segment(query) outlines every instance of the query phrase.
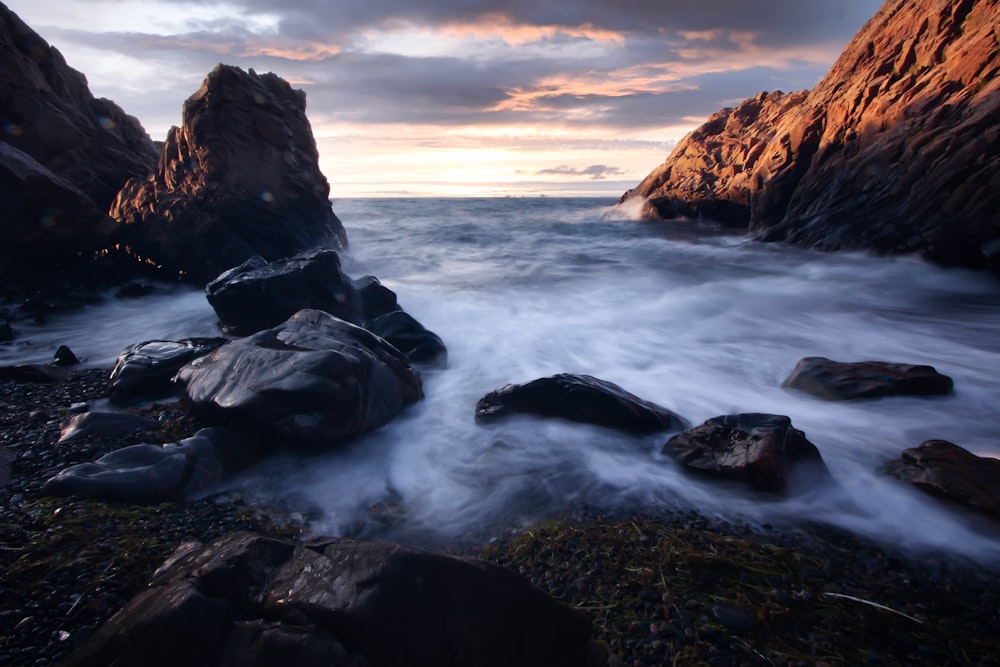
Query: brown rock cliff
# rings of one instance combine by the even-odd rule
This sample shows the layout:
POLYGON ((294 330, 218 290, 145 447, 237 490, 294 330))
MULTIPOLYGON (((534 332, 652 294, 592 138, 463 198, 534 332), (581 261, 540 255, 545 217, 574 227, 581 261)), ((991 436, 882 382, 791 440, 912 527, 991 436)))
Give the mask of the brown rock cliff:
POLYGON ((203 283, 257 254, 271 261, 320 245, 342 246, 347 243, 343 228, 331 208, 328 182, 319 169, 317 146, 305 113, 305 95, 271 72, 261 75, 220 64, 207 76, 199 90, 184 102, 181 126, 170 129, 155 171, 144 179, 133 179, 122 189, 112 207, 111 215, 126 226, 121 235, 131 254, 174 274, 203 283))
POLYGON ((760 239, 826 249, 867 249, 886 254, 919 253, 936 262, 980 268, 1000 263, 1000 0, 889 0, 863 28, 813 91, 791 95, 762 94, 732 110, 723 110, 680 143, 664 164, 621 199, 646 198, 645 212, 651 217, 706 217, 759 234, 760 239))

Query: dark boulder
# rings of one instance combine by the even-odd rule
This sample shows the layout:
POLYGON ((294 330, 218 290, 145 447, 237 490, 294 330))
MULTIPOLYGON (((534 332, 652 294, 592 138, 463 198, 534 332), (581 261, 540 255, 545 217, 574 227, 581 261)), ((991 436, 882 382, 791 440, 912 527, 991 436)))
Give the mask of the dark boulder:
POLYGON ((59 346, 54 354, 52 364, 58 366, 63 367, 79 365, 80 361, 68 346, 64 345, 59 346))
POLYGON ((364 322, 363 327, 386 340, 406 355, 411 362, 432 367, 442 368, 447 366, 447 349, 441 338, 427 329, 413 317, 402 311, 394 311, 364 322))
POLYGON ((420 665, 443 667, 574 666, 597 665, 601 652, 590 642, 591 624, 585 616, 554 601, 517 574, 487 562, 442 555, 388 543, 373 543, 340 538, 321 538, 305 545, 248 533, 230 533, 208 545, 186 544, 155 573, 151 586, 108 621, 93 638, 66 661, 67 667, 138 664, 148 665, 293 664, 310 666, 397 667, 420 665))
POLYGON ((526 413, 560 418, 638 433, 648 433, 685 428, 687 424, 680 416, 665 408, 641 399, 612 383, 586 375, 559 374, 551 377, 537 379, 524 384, 506 385, 491 392, 478 401, 475 414, 478 420, 490 420, 516 413, 526 413))
POLYGON ((25 365, 0 366, 0 380, 11 380, 17 382, 40 383, 55 383, 66 379, 70 373, 66 370, 53 365, 35 364, 23 364, 25 365))
POLYGON ((356 280, 352 280, 352 284, 360 299, 361 309, 364 320, 371 320, 385 314, 401 310, 397 302, 397 296, 393 291, 387 288, 375 277, 368 275, 356 280))
POLYGON ((57 496, 79 496, 101 500, 134 503, 155 503, 173 501, 203 494, 214 490, 219 484, 261 460, 266 450, 250 436, 229 429, 210 428, 199 431, 193 436, 171 445, 139 444, 113 451, 94 462, 70 466, 45 482, 43 493, 57 496))
POLYGON ((1000 520, 1000 460, 977 456, 959 446, 945 440, 929 440, 914 448, 904 450, 898 460, 888 463, 883 470, 896 478, 907 482, 932 495, 974 508, 1000 520))
POLYGON ((98 438, 116 438, 128 433, 139 431, 151 431, 159 428, 159 422, 133 413, 101 412, 86 412, 72 416, 62 427, 60 432, 59 443, 93 437, 98 438))
POLYGON ((129 346, 120 353, 110 376, 110 397, 113 402, 124 403, 137 398, 162 396, 176 391, 170 381, 180 368, 197 358, 206 354, 229 341, 224 338, 191 338, 177 341, 148 341, 129 346))
POLYGON ((247 335, 279 325, 301 309, 322 310, 354 324, 360 324, 363 318, 362 305, 351 280, 342 273, 338 253, 328 249, 307 252, 293 257, 269 262, 259 256, 254 256, 242 264, 221 274, 206 286, 206 296, 226 330, 236 335, 247 335))
POLYGON ((800 360, 790 375, 783 383, 783 387, 798 389, 827 400, 846 400, 899 395, 939 395, 951 393, 953 387, 953 379, 939 373, 931 366, 870 361, 849 363, 833 361, 823 357, 808 357, 800 360))
POLYGON ((260 75, 220 64, 208 75, 200 89, 184 102, 181 127, 170 129, 156 169, 147 179, 131 179, 122 189, 111 208, 111 216, 125 225, 121 236, 135 259, 160 267, 162 273, 203 284, 256 255, 275 261, 318 246, 340 247, 347 244, 343 227, 331 209, 328 182, 319 169, 316 144, 305 111, 305 94, 272 73, 260 75))
POLYGON ((833 481, 818 450, 805 436, 803 432, 792 427, 790 419, 785 416, 755 413, 714 417, 696 427, 684 431, 672 437, 663 447, 662 453, 672 457, 689 469, 745 482, 755 489, 780 493, 798 490, 800 479, 807 479, 811 485, 833 481))
POLYGON ((245 430, 267 434, 290 445, 308 448, 323 448, 387 424, 406 406, 422 398, 421 379, 398 349, 364 329, 317 310, 301 310, 279 326, 233 341, 183 367, 175 377, 194 413, 210 423, 224 423, 245 430))

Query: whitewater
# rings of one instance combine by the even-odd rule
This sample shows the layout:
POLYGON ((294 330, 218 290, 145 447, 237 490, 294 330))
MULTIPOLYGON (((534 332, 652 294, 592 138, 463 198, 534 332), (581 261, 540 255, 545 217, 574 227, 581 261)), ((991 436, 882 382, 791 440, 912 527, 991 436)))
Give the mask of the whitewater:
MULTIPOLYGON (((878 258, 858 253, 824 253, 755 242, 698 224, 637 222, 600 199, 539 197, 466 199, 343 199, 332 202, 351 240, 343 268, 354 278, 371 273, 397 294, 400 306, 445 340, 450 356, 446 370, 422 370, 425 398, 387 426, 320 457, 269 461, 235 482, 235 491, 309 512, 316 532, 384 537, 419 542, 453 539, 520 525, 584 505, 599 511, 693 511, 726 521, 790 525, 807 521, 831 524, 903 548, 942 550, 985 560, 1000 559, 1000 542, 991 528, 877 472, 878 466, 928 439, 947 439, 977 454, 1000 457, 1000 283, 984 274, 932 266, 916 258, 878 258), (481 426, 474 421, 475 401, 494 388, 558 373, 591 374, 679 413, 694 425, 724 413, 763 412, 787 415, 820 450, 838 485, 789 499, 755 494, 738 485, 692 476, 658 452, 670 434, 638 436, 555 420, 521 417, 481 426), (780 386, 800 358, 808 356, 928 364, 955 380, 953 396, 830 403, 780 386), (396 522, 377 522, 368 508, 377 505, 398 517, 396 522)), ((49 362, 57 345, 67 344, 90 366, 110 368, 123 347, 142 340, 217 335, 216 319, 201 290, 178 288, 139 299, 109 299, 40 324, 18 323, 19 339, 0 348, 0 363, 49 362)))

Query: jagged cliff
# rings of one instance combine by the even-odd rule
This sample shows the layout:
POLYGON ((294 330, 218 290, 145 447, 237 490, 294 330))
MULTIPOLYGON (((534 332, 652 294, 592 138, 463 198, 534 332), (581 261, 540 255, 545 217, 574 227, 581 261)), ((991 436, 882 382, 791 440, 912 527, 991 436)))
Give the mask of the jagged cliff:
POLYGON ((124 224, 120 238, 134 256, 159 267, 166 273, 177 274, 202 283, 257 254, 269 260, 286 257, 321 244, 346 245, 346 237, 342 225, 333 212, 329 199, 329 184, 319 169, 317 148, 305 110, 305 92, 293 88, 274 73, 260 74, 221 64, 207 75, 200 89, 184 102, 181 126, 170 129, 156 169, 146 178, 131 179, 121 190, 110 211, 113 218, 124 224))
POLYGON ((886 254, 919 253, 936 262, 981 268, 1000 265, 1000 64, 1000 0, 887 0, 877 14, 863 27, 825 77, 812 91, 791 94, 763 93, 733 109, 722 110, 680 143, 666 161, 620 201, 644 198, 646 215, 655 218, 704 217, 757 234, 759 239, 826 249, 867 249, 886 254))

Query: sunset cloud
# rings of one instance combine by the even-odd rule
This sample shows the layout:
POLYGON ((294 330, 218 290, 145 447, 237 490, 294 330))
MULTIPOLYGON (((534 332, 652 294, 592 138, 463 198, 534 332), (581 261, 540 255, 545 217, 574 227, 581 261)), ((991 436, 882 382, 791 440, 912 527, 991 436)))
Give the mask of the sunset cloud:
POLYGON ((657 0, 538 2, 534 0, 434 0, 418 3, 407 0, 194 0, 183 2, 160 0, 10 0, 9 7, 62 51, 71 65, 87 74, 94 94, 114 99, 159 139, 180 119, 180 105, 218 61, 276 73, 306 90, 309 116, 321 150, 321 164, 336 194, 394 191, 496 193, 549 187, 563 192, 574 182, 581 191, 609 195, 659 164, 672 144, 711 113, 764 90, 795 90, 815 85, 851 37, 877 9, 879 0, 762 0, 667 3, 657 0))

